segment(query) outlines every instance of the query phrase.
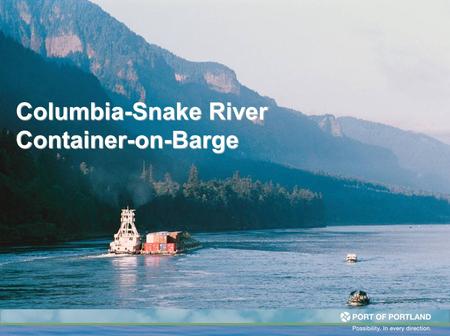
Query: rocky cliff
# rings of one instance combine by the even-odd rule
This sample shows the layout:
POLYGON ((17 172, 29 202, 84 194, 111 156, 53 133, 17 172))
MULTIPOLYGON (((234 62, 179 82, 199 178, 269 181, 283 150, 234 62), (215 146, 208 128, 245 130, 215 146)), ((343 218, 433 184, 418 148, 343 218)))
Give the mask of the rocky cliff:
MULTIPOLYGON (((97 6, 86 0, 2 0, 0 4, 0 30, 25 46, 50 59, 72 63, 97 77, 112 99, 123 104, 139 100, 144 100, 154 105, 169 104, 179 100, 188 105, 196 105, 205 108, 210 101, 229 101, 236 105, 245 106, 258 105, 269 106, 269 112, 264 123, 236 122, 183 124, 183 128, 200 134, 206 133, 237 134, 241 139, 239 150, 231 154, 240 157, 270 161, 299 168, 367 179, 386 183, 415 186, 414 176, 400 167, 394 154, 385 148, 365 144, 345 136, 337 137, 323 132, 318 125, 300 112, 277 106, 273 100, 262 96, 239 83, 234 72, 222 64, 207 62, 190 62, 160 47, 148 42, 97 6)), ((130 123, 127 127, 137 132, 148 131, 150 126, 130 123)), ((177 126, 173 124, 167 125, 158 124, 158 131, 177 126)), ((336 135, 338 131, 330 123, 330 127, 336 135)))

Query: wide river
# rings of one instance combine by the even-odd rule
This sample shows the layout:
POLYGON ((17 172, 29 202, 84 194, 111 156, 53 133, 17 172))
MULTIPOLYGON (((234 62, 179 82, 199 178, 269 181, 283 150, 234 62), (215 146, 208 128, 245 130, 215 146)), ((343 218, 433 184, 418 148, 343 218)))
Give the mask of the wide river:
POLYGON ((203 248, 190 253, 177 256, 111 256, 106 253, 109 240, 92 240, 68 243, 51 247, 6 249, 0 250, 0 308, 139 308, 158 307, 205 308, 343 308, 350 290, 361 289, 367 291, 373 302, 373 308, 450 308, 450 225, 392 226, 352 226, 319 228, 197 234, 193 236, 202 242, 203 248), (345 264, 345 255, 351 252, 359 254, 360 262, 353 264, 345 264))

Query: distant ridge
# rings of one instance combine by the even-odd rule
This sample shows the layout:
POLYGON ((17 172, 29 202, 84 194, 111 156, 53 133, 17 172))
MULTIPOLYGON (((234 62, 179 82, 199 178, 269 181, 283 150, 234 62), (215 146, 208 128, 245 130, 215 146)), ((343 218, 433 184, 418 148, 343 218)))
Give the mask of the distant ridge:
POLYGON ((398 159, 399 164, 404 168, 413 173, 418 187, 424 190, 429 190, 446 193, 450 193, 450 145, 447 144, 427 135, 411 131, 407 131, 380 123, 372 122, 351 117, 342 117, 336 118, 332 115, 325 115, 321 116, 311 116, 311 119, 316 121, 323 131, 334 136, 345 136, 366 144, 382 147, 394 153, 398 159))

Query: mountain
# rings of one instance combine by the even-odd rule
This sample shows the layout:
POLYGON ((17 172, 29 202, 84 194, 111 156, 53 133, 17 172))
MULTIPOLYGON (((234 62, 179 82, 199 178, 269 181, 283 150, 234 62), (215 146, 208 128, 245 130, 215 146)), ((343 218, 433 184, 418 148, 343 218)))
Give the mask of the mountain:
MULTIPOLYGON (((22 129, 37 131, 41 134, 49 134, 66 130, 78 132, 84 129, 91 129, 102 132, 98 125, 87 123, 59 123, 31 121, 19 123, 14 114, 16 104, 22 100, 44 104, 50 100, 63 104, 86 104, 92 101, 102 102, 108 99, 106 94, 96 77, 73 66, 51 62, 0 33, 0 53, 2 57, 0 64, 0 154, 0 245, 29 243, 34 244, 44 244, 62 240, 92 237, 113 230, 114 206, 105 202, 96 195, 89 179, 80 169, 80 162, 73 161, 61 152, 41 151, 27 151, 19 149, 13 132, 22 129)), ((77 155, 71 151, 72 157, 77 155)))
POLYGON ((436 131, 432 132, 427 132, 430 136, 448 145, 450 145, 450 131, 436 131))
MULTIPOLYGON (((83 70, 96 76, 112 100, 125 105, 137 100, 144 100, 153 105, 163 105, 181 101, 187 105, 196 105, 206 109, 210 101, 230 102, 239 106, 260 105, 269 106, 270 110, 264 122, 211 122, 205 121, 193 123, 151 124, 131 122, 127 125, 129 131, 139 133, 156 131, 163 133, 182 126, 186 131, 202 134, 220 133, 239 135, 241 142, 239 150, 229 155, 235 157, 269 161, 298 168, 366 179, 391 184, 416 187, 415 176, 399 165, 396 157, 391 151, 377 146, 365 144, 345 136, 335 137, 322 131, 316 123, 300 112, 278 106, 272 99, 262 96, 241 84, 232 70, 221 64, 210 62, 191 62, 179 57, 160 47, 149 43, 95 5, 86 0, 2 0, 0 4, 0 29, 23 45, 45 57, 70 62, 83 70)), ((198 153, 191 153, 191 159, 203 155, 198 153)))
POLYGON ((342 129, 341 125, 338 121, 333 115, 328 114, 326 115, 314 115, 310 116, 310 119, 313 120, 317 123, 321 130, 325 132, 325 133, 337 138, 341 138, 345 136, 342 129))
POLYGON ((14 130, 25 128, 45 133, 59 132, 64 129, 75 131, 87 129, 112 133, 122 131, 104 123, 86 122, 75 123, 31 122, 19 123, 8 113, 22 98, 38 104, 50 99, 58 103, 79 105, 91 101, 101 102, 109 98, 96 77, 73 66, 40 56, 0 33, 0 84, 3 89, 0 93, 0 126, 5 129, 0 133, 0 244, 38 244, 112 234, 117 227, 117 215, 121 206, 128 205, 137 207, 143 225, 149 229, 180 229, 207 231, 284 227, 309 227, 328 223, 347 224, 400 223, 440 223, 450 221, 450 204, 448 200, 430 195, 395 192, 384 186, 348 179, 339 178, 285 167, 278 164, 224 156, 199 160, 201 178, 186 176, 193 159, 188 153, 177 155, 176 161, 162 153, 153 156, 147 151, 27 151, 21 150, 16 146, 14 130), (138 174, 144 157, 153 164, 152 174, 138 174), (252 179, 235 174, 236 170, 252 179))
MULTIPOLYGON (((282 224, 294 227, 304 227, 323 225, 324 214, 321 196, 304 189, 296 188, 289 190, 284 187, 270 183, 262 183, 237 176, 224 180, 201 181, 193 169, 189 181, 182 185, 172 180, 168 174, 163 180, 158 180, 156 174, 146 183, 132 173, 123 162, 138 162, 144 155, 136 151, 78 151, 22 150, 16 146, 15 130, 25 129, 44 134, 63 131, 78 132, 88 129, 97 133, 116 133, 120 131, 112 125, 85 121, 66 123, 53 122, 49 120, 21 122, 5 111, 13 110, 19 101, 25 100, 35 104, 45 104, 49 99, 57 104, 82 105, 94 101, 100 103, 107 101, 108 97, 96 77, 74 66, 47 59, 24 47, 0 32, 0 53, 2 57, 0 64, 0 121, 0 216, 0 245, 33 244, 45 244, 60 241, 110 235, 117 229, 119 205, 144 206, 138 210, 140 219, 152 228, 202 230, 248 229, 278 227, 282 224)), ((165 169, 159 154, 158 161, 145 154, 158 169, 165 169)))
POLYGON ((0 64, 0 104, 2 111, 2 117, 0 121, 0 126, 16 129, 25 127, 31 130, 38 130, 42 133, 51 133, 67 129, 82 130, 87 126, 96 127, 99 132, 105 127, 98 127, 98 123, 78 122, 69 123, 43 122, 32 120, 25 122, 19 120, 15 113, 17 104, 23 101, 27 101, 37 106, 46 106, 50 100, 57 105, 85 105, 95 102, 102 104, 109 99, 105 91, 96 77, 91 74, 87 73, 72 65, 55 63, 44 59, 33 51, 26 49, 0 32, 0 53, 2 57, 0 64))
POLYGON ((444 143, 429 136, 419 133, 404 130, 379 123, 372 122, 350 117, 342 117, 336 118, 332 115, 325 115, 323 116, 312 116, 311 118, 316 121, 323 131, 334 136, 340 137, 345 136, 366 144, 372 145, 384 148, 395 154, 401 167, 413 173, 416 182, 415 186, 423 190, 431 190, 437 192, 450 193, 450 145, 444 143))

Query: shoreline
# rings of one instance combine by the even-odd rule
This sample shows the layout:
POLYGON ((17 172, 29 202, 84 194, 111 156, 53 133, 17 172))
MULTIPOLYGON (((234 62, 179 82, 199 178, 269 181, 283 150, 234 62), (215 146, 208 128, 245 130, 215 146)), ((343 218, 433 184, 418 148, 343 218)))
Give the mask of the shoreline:
MULTIPOLYGON (((374 223, 370 224, 362 223, 356 223, 340 224, 335 222, 325 225, 301 227, 289 227, 267 228, 258 229, 258 228, 243 230, 231 230, 195 231, 189 231, 194 234, 235 233, 258 231, 287 230, 297 230, 299 229, 304 230, 324 228, 331 227, 329 228, 344 227, 366 227, 383 226, 385 227, 397 225, 402 226, 410 226, 415 227, 419 226, 440 225, 450 225, 450 223, 435 223, 437 222, 429 223, 374 223)), ((7 244, 3 243, 0 247, 0 255, 4 249, 21 249, 45 247, 53 248, 68 243, 74 243, 78 241, 92 241, 100 239, 111 240, 114 233, 104 233, 100 234, 88 235, 84 237, 77 237, 58 240, 50 242, 34 243, 17 243, 7 244)))

